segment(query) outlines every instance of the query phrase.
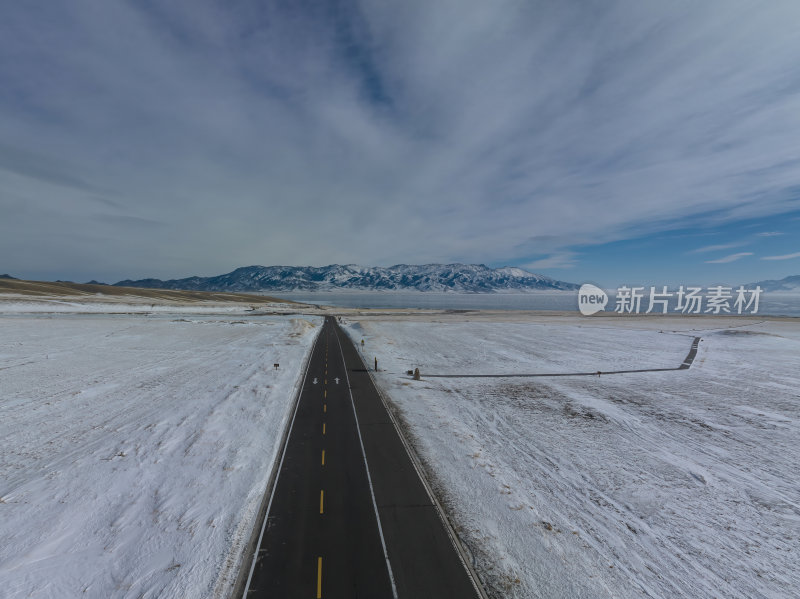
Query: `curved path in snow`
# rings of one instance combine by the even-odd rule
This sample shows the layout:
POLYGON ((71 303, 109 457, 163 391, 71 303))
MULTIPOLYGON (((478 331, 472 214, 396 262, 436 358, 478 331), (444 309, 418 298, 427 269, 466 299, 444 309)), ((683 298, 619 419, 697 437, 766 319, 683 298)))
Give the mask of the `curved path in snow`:
POLYGON ((424 374, 424 378, 502 378, 525 377, 559 377, 582 376, 598 376, 603 375, 669 371, 678 370, 685 370, 690 368, 696 356, 701 338, 695 337, 689 352, 683 362, 678 367, 668 368, 634 369, 622 370, 585 372, 559 373, 544 373, 522 374, 518 373, 500 374, 424 374))

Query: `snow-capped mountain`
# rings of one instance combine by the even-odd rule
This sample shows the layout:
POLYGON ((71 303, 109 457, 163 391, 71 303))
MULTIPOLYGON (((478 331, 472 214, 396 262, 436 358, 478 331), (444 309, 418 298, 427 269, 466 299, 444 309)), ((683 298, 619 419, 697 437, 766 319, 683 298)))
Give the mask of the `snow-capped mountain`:
POLYGON ((472 292, 489 293, 506 291, 557 290, 578 290, 578 285, 560 281, 512 267, 494 269, 481 265, 449 264, 430 264, 426 265, 396 265, 388 268, 351 265, 333 265, 321 267, 253 266, 239 268, 227 274, 211 277, 191 277, 183 279, 163 281, 156 279, 130 280, 120 281, 114 285, 137 287, 209 291, 296 291, 371 290, 455 292, 472 292))
POLYGON ((788 291, 800 292, 800 275, 796 275, 786 277, 780 280, 766 280, 750 284, 747 288, 755 288, 756 285, 760 286, 765 292, 788 291))

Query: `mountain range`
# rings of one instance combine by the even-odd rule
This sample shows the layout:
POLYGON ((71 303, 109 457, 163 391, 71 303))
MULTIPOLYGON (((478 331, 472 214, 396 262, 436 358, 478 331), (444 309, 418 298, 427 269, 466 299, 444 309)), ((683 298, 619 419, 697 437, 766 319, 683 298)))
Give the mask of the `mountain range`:
POLYGON ((763 291, 767 292, 786 291, 800 291, 800 275, 795 275, 793 276, 789 276, 779 280, 764 280, 757 283, 753 283, 747 287, 751 289, 757 285, 761 287, 763 291))
POLYGON ((158 279, 126 280, 113 284, 119 286, 208 291, 232 291, 243 292, 266 291, 328 291, 347 290, 370 291, 375 290, 478 293, 519 292, 538 290, 577 290, 579 285, 557 280, 513 267, 492 269, 484 265, 452 264, 402 265, 387 267, 366 267, 354 265, 331 265, 322 267, 264 266, 241 267, 227 274, 209 277, 193 277, 163 281, 158 279))

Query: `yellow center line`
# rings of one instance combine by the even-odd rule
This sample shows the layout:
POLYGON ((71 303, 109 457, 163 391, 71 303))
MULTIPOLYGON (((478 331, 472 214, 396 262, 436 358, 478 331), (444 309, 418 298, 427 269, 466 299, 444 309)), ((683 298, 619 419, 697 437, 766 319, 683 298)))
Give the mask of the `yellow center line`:
POLYGON ((320 514, 323 514, 324 512, 323 508, 324 498, 324 492, 322 489, 320 492, 320 514))
POLYGON ((323 423, 323 425, 322 434, 325 435, 326 433, 326 423, 323 423))
POLYGON ((327 396, 327 390, 324 390, 324 398, 328 397, 327 396))
POLYGON ((326 414, 327 410, 327 404, 324 404, 323 406, 323 410, 326 414))
POLYGON ((321 463, 323 467, 325 464, 325 451, 323 448, 322 452, 321 463))
POLYGON ((327 379, 324 379, 324 384, 327 385, 327 379))
POLYGON ((321 599, 322 595, 322 557, 318 557, 318 562, 317 585, 317 596, 316 594, 317 599, 321 599))

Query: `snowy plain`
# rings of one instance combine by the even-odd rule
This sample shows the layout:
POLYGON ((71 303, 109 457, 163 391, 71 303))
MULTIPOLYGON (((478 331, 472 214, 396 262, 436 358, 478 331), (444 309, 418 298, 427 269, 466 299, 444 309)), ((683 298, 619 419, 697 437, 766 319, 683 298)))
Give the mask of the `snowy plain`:
MULTIPOLYGON (((83 598, 227 597, 239 567, 243 547, 252 532, 304 364, 322 320, 315 316, 252 316, 242 308, 173 306, 159 310, 132 306, 149 314, 90 314, 109 309, 91 305, 50 306, 47 312, 68 311, 72 314, 21 314, 41 310, 27 302, 0 304, 0 582, 0 597, 83 598)), ((114 305, 114 312, 132 309, 124 305, 114 305)))
POLYGON ((649 317, 503 316, 473 313, 441 316, 351 316, 346 328, 355 342, 365 339, 365 359, 378 358, 381 370, 375 377, 406 431, 454 525, 472 553, 476 568, 492 596, 520 598, 682 597, 777 598, 798 597, 800 579, 800 323, 795 319, 649 317), (564 373, 676 367, 683 361, 695 336, 703 337, 691 370, 582 377, 536 378, 427 378, 426 374, 564 373), (405 371, 419 366, 423 380, 413 382, 405 371))
MULTIPOLYGON (((252 315, 253 309, 246 305, 240 304, 205 302, 190 304, 146 303, 140 298, 131 298, 131 302, 114 297, 118 301, 109 301, 109 298, 99 298, 94 301, 83 301, 72 298, 50 298, 46 299, 10 298, 6 295, 0 303, 0 314, 90 314, 143 315, 166 314, 235 314, 252 315)), ((295 313, 298 306, 286 303, 268 303, 270 313, 295 313)))

